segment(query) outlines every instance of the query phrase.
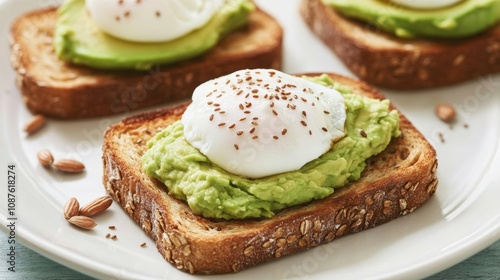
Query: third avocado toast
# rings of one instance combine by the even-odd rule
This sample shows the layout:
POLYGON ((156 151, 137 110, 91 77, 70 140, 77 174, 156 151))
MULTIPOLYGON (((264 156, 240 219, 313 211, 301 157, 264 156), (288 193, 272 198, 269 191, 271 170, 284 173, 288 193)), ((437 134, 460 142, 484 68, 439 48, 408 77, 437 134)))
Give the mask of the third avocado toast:
POLYGON ((500 38, 500 2, 491 0, 474 0, 453 1, 445 6, 422 8, 404 6, 396 0, 388 1, 369 0, 353 1, 331 0, 301 0, 300 13, 310 28, 339 58, 359 78, 373 85, 385 88, 404 90, 428 89, 452 85, 490 74, 500 72, 500 64, 498 60, 500 53, 497 43, 500 38))
MULTIPOLYGON (((121 41, 97 31, 95 40, 89 40, 96 44, 102 42, 96 38, 107 38, 111 45, 86 45, 84 41, 89 36, 89 32, 78 32, 79 28, 88 27, 96 32, 95 26, 87 23, 75 26, 71 24, 79 20, 90 20, 82 14, 83 0, 68 0, 63 3, 66 15, 65 22, 60 22, 58 8, 53 7, 31 11, 17 18, 11 26, 11 60, 23 99, 30 112, 60 119, 72 119, 87 118, 121 114, 148 107, 189 97, 196 86, 209 79, 243 68, 272 67, 281 68, 283 30, 277 21, 253 4, 249 7, 244 0, 235 0, 236 6, 215 10, 219 15, 223 15, 209 25, 215 32, 209 32, 210 41, 217 39, 218 43, 202 54, 189 58, 184 55, 197 55, 189 50, 192 42, 196 36, 182 37, 166 43, 143 44, 143 48, 149 53, 137 56, 129 53, 131 45, 135 48, 139 43, 121 41), (182 61, 164 65, 154 64, 153 57, 158 58, 158 47, 173 44, 182 54, 174 51, 182 61), (82 64, 86 61, 107 69, 94 68, 90 65, 75 64, 61 59, 56 53, 54 43, 60 47, 64 57, 71 56, 77 63, 81 54, 82 64), (119 52, 118 58, 113 56, 109 47, 115 44, 119 46, 130 46, 124 48, 125 53, 119 52), (223 22, 236 24, 235 26, 221 27, 223 22), (72 52, 80 53, 74 58, 72 52), (136 61, 142 57, 146 61, 136 61), (72 18, 73 13, 80 16, 72 18), (55 32, 59 21, 59 30, 55 32), (142 70, 134 70, 136 66, 142 70), (187 48, 181 41, 188 44, 187 48)), ((114 19, 113 5, 126 3, 135 7, 141 1, 125 0, 123 1, 92 1, 98 4, 111 5, 112 12, 104 18, 114 19)), ((175 4, 179 1, 147 1, 151 4, 175 4)), ((200 45, 192 47, 196 50, 208 47, 202 41, 200 45)), ((136 14, 132 9, 128 17, 132 17, 136 14)), ((126 17, 124 12, 120 21, 124 22, 126 17)), ((154 9, 150 15, 156 20, 154 9)), ((198 29, 198 33, 208 35, 203 31, 198 29)), ((162 55, 169 56, 167 50, 162 55)), ((158 17, 164 20, 168 17, 158 17)))

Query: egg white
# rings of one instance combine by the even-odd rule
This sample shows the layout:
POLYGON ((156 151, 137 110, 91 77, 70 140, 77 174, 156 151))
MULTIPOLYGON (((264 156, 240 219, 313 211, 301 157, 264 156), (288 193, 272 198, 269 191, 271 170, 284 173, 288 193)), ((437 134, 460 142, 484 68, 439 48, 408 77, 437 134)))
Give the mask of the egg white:
POLYGON ((173 40, 182 36, 205 25, 214 15, 224 2, 224 0, 185 0, 181 1, 177 0, 86 0, 86 7, 93 21, 105 32, 115 37, 125 40, 139 42, 161 42, 173 40))
POLYGON ((344 136, 344 126, 346 115, 344 100, 341 94, 334 89, 274 70, 262 69, 242 70, 207 82, 197 87, 193 94, 192 103, 185 112, 181 121, 184 127, 184 136, 189 143, 198 149, 214 163, 231 173, 250 178, 258 178, 300 169, 306 163, 320 156, 330 149, 333 142, 344 136))

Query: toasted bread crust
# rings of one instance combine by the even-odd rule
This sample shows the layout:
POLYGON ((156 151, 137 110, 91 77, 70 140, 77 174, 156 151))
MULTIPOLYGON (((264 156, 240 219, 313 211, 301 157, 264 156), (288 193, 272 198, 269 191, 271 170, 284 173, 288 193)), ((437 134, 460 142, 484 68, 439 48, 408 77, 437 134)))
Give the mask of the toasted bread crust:
POLYGON ((376 86, 403 90, 431 88, 454 84, 492 73, 500 72, 500 24, 476 36, 463 39, 447 40, 433 40, 419 39, 411 40, 397 38, 378 29, 373 25, 352 20, 342 16, 333 9, 322 4, 321 0, 301 0, 300 13, 313 32, 330 48, 334 51, 349 69, 361 79, 376 86))
POLYGON ((228 35, 213 49, 199 57, 169 66, 158 66, 146 71, 111 71, 97 70, 82 66, 78 66, 63 62, 55 55, 53 47, 53 31, 56 19, 56 8, 50 8, 26 14, 17 19, 11 27, 11 62, 17 74, 16 79, 25 103, 31 112, 57 118, 70 119, 96 117, 122 113, 163 103, 188 98, 196 86, 210 79, 246 68, 281 68, 282 50, 282 29, 274 19, 259 9, 252 12, 247 26, 228 35))
MULTIPOLYGON (((268 219, 223 221, 207 219, 193 214, 187 205, 171 196, 163 184, 142 173, 140 158, 146 149, 146 141, 169 124, 180 118, 188 103, 177 106, 130 117, 110 127, 104 135, 103 154, 104 173, 103 183, 110 194, 156 243, 158 250, 166 260, 179 269, 193 274, 217 274, 235 272, 254 265, 311 248, 349 234, 371 228, 412 212, 434 194, 438 182, 436 175, 437 161, 434 149, 402 114, 401 121, 402 136, 393 139, 386 150, 369 160, 361 179, 338 190, 325 199, 289 208, 268 219)), ((350 87, 353 92, 374 98, 384 98, 379 93, 364 83, 332 74, 334 80, 350 87)))

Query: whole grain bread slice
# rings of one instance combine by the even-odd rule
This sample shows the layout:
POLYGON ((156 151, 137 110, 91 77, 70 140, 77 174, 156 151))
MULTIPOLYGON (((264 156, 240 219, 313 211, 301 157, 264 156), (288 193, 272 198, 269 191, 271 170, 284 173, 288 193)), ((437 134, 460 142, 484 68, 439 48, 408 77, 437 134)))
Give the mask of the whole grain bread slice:
POLYGON ((32 113, 66 119, 86 118, 125 113, 134 110, 189 97, 196 86, 210 79, 244 68, 281 68, 281 59, 283 29, 271 16, 258 9, 251 13, 247 26, 228 35, 213 49, 201 56, 168 66, 158 66, 146 71, 106 71, 92 69, 88 67, 72 65, 60 60, 54 52, 53 43, 53 32, 56 20, 56 8, 48 8, 31 12, 21 16, 12 24, 10 36, 11 50, 11 62, 16 72, 16 79, 25 104, 32 113))
POLYGON ((341 15, 332 8, 324 5, 321 0, 301 0, 300 11, 303 18, 310 28, 328 47, 332 49, 348 68, 361 79, 377 86, 402 90, 432 88, 454 84, 492 73, 500 72, 500 24, 476 36, 456 40, 401 39, 380 30, 372 24, 349 19, 341 15))
MULTIPOLYGON (((156 243, 158 250, 166 260, 179 269, 196 274, 217 274, 235 272, 254 265, 311 248, 346 235, 371 228, 412 212, 429 199, 435 193, 438 181, 436 176, 437 162, 435 150, 406 118, 401 114, 401 136, 393 139, 387 149, 369 160, 360 180, 345 186, 324 199, 289 208, 268 219, 239 220, 227 221, 207 219, 192 213, 187 204, 170 196, 162 183, 145 175, 141 170, 141 157, 146 149, 146 142, 158 132, 181 117, 188 103, 130 117, 110 127, 104 135, 103 158, 104 170, 103 183, 107 191, 156 243)), ((353 92, 373 98, 383 98, 382 95, 362 82, 331 74, 333 80, 350 88, 353 92)))

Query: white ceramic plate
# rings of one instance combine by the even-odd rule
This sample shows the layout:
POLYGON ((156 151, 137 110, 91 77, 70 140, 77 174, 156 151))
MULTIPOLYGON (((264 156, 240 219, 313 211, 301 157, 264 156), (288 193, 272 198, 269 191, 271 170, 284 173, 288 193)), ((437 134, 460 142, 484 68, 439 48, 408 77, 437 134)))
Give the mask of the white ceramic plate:
MULTIPOLYGON (((371 278, 408 279, 424 277, 444 269, 472 255, 497 240, 500 235, 500 175, 498 171, 500 166, 500 76, 494 75, 476 79, 468 83, 436 90, 405 93, 383 91, 413 122, 436 148, 439 159, 438 174, 440 181, 435 197, 417 211, 412 214, 376 228, 343 238, 307 251, 254 267, 238 273, 238 279, 329 279, 333 276, 337 279, 367 279, 371 278), (434 106, 440 102, 449 102, 459 108, 459 123, 452 128, 438 120, 434 114, 434 106), (437 137, 441 133, 445 139, 444 143, 437 137)), ((28 138, 22 131, 23 124, 32 117, 22 103, 8 59, 8 27, 14 18, 23 12, 58 3, 56 0, 0 0, 0 43, 0 67, 1 165, 0 210, 2 230, 6 230, 7 200, 6 176, 8 163, 15 163, 17 167, 17 238, 32 249, 58 262, 94 277, 109 279, 198 279, 231 279, 234 275, 202 277, 189 275, 179 271, 163 260, 153 243, 131 219, 115 203, 105 215, 97 217, 98 226, 93 231, 82 231, 68 225, 62 214, 63 205, 69 197, 75 196, 83 203, 105 194, 101 181, 101 137, 107 126, 120 120, 125 115, 82 121, 62 121, 50 120, 45 128, 34 136, 28 138), (35 155, 42 147, 51 150, 56 158, 71 157, 84 161, 87 168, 83 175, 63 175, 46 170, 39 165, 35 155), (117 241, 105 238, 107 232, 118 236, 117 241), (145 249, 139 245, 144 242, 148 243, 145 249), (109 225, 117 226, 115 230, 108 229, 109 225)), ((330 51, 307 29, 297 13, 297 1, 285 0, 263 1, 256 1, 280 21, 285 28, 284 71, 291 73, 313 71, 335 72, 352 76, 330 51)))

